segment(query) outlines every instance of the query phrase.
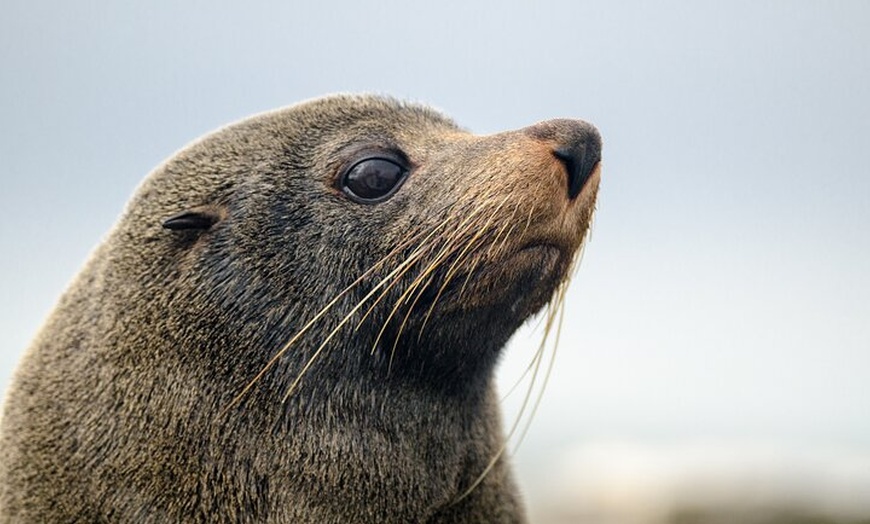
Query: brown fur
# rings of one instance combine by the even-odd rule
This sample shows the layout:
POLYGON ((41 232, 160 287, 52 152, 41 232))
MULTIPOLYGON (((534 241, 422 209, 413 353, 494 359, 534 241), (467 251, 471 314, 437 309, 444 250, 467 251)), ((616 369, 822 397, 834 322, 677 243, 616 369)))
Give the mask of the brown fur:
POLYGON ((7 396, 0 438, 0 522, 252 522, 288 523, 523 522, 525 513, 504 458, 463 498, 504 442, 492 374, 499 352, 515 329, 548 301, 566 277, 589 224, 598 183, 597 169, 576 199, 566 195, 566 168, 553 154, 554 148, 586 140, 598 155, 598 133, 586 123, 560 120, 486 137, 473 136, 431 109, 374 97, 334 96, 260 115, 217 131, 176 154, 145 179, 115 227, 67 290, 24 357, 7 396), (412 172, 392 198, 374 205, 354 202, 338 187, 337 176, 364 148, 402 152, 412 172), (160 224, 184 211, 206 221, 206 227, 169 231, 160 224))

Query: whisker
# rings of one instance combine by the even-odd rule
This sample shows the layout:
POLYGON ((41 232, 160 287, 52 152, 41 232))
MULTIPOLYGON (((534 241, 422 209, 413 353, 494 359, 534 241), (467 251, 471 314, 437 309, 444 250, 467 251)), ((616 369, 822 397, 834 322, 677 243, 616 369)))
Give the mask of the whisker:
MULTIPOLYGON (((427 253, 427 251, 431 251, 431 243, 429 243, 430 238, 441 230, 448 224, 451 217, 447 217, 438 225, 434 227, 408 256, 404 262, 412 260, 415 262, 427 253)), ((389 291, 407 271, 413 265, 409 263, 404 265, 405 269, 402 273, 395 277, 394 281, 386 288, 361 318, 356 327, 357 330, 370 315, 375 308, 389 291)))
POLYGON ((565 311, 565 306, 567 291, 570 285, 574 275, 582 260, 586 244, 586 238, 584 238, 571 260, 566 275, 565 280, 561 282, 555 293, 556 297, 555 303, 558 310, 558 320, 555 338, 550 358, 550 361, 545 373, 544 380, 526 424, 522 432, 514 445, 513 453, 516 453, 531 426, 532 421, 541 401, 554 366, 556 355, 560 340, 565 311))
POLYGON ((480 263, 485 259, 490 259, 495 258, 500 255, 514 231, 516 226, 513 220, 516 214, 517 206, 515 206, 510 218, 500 230, 494 239, 485 257, 478 257, 469 269, 465 279, 458 293, 458 297, 463 297, 472 276, 480 263), (499 240, 499 237, 506 231, 504 237, 499 240), (493 246, 496 246, 493 251, 493 246))
POLYGON ((519 202, 514 204, 514 209, 512 210, 508 219, 504 221, 504 225, 500 228, 498 233, 493 240, 489 250, 487 252, 487 258, 496 257, 504 250, 508 240, 516 226, 515 218, 519 209, 519 202), (506 229, 507 233, 502 236, 502 235, 506 229))
MULTIPOLYGON (((423 294, 426 288, 433 279, 432 273, 438 269, 444 261, 455 255, 454 260, 445 275, 444 280, 426 313, 416 340, 420 341, 431 314, 443 293, 458 271, 459 265, 479 242, 482 237, 489 232, 490 227, 504 205, 509 199, 509 194, 491 211, 489 217, 471 238, 463 241, 466 231, 477 225, 477 219, 467 221, 469 227, 457 228, 457 234, 452 236, 439 254, 435 259, 412 284, 399 299, 388 319, 389 322, 399 305, 407 302, 407 297, 416 290, 416 294, 406 311, 398 330, 391 349, 389 367, 391 368, 397 346, 411 313, 423 294), (463 243, 462 249, 456 249, 463 243)), ((473 215, 478 216, 487 206, 482 204, 475 209, 473 215)), ((385 322, 382 332, 387 327, 385 322)))
POLYGON ((301 381, 304 376, 317 358, 319 357, 323 350, 335 335, 370 298, 382 287, 388 282, 392 282, 401 277, 416 260, 418 257, 410 257, 401 263, 389 273, 364 296, 348 313, 328 335, 314 352, 289 388, 282 399, 282 402, 286 401, 301 381))
MULTIPOLYGON (((372 288, 348 313, 327 336, 308 360, 282 399, 283 403, 293 393, 304 376, 329 343, 343 326, 349 322, 353 315, 362 308, 369 299, 388 283, 378 300, 420 259, 424 256, 425 250, 420 248, 425 245, 425 241, 438 230, 436 229, 426 235, 421 243, 406 259, 401 262, 372 288)), ((361 320, 354 329, 359 329, 361 320)), ((367 311, 367 316, 374 306, 367 311)), ((407 247, 407 242, 401 248, 407 247)))
POLYGON ((338 303, 340 299, 357 286, 364 280, 407 246, 414 238, 414 234, 412 237, 389 252, 365 272, 340 292, 320 310, 287 342, 281 348, 245 386, 233 399, 224 410, 224 412, 238 404, 241 400, 253 387, 278 361, 289 349, 299 339, 319 320, 338 303))
POLYGON ((392 346, 388 368, 391 368, 395 352, 397 345, 406 323, 414 307, 422 296, 427 286, 431 283, 434 278, 434 273, 444 260, 452 254, 454 242, 448 242, 442 250, 412 282, 406 290, 399 297, 391 310, 380 331, 374 343, 372 351, 374 352, 382 337, 389 323, 403 304, 407 303, 412 294, 416 291, 416 294, 408 307, 398 330, 392 346))
MULTIPOLYGON (((472 238, 467 241, 464 248, 458 254, 445 275, 444 281, 440 287, 425 316, 418 335, 419 340, 438 301, 458 270, 459 264, 471 250, 474 245, 486 232, 502 207, 509 199, 506 197, 492 210, 489 218, 472 238)), ((465 288, 469 279, 480 260, 479 257, 473 264, 460 291, 460 295, 465 288)))
MULTIPOLYGON (((429 240, 437 231, 446 227, 451 221, 455 219, 455 216, 451 214, 444 219, 439 225, 434 228, 430 234, 426 236, 411 255, 412 256, 425 252, 427 254, 432 251, 435 243, 445 239, 449 245, 450 240, 455 234, 455 230, 444 233, 434 242, 429 242, 429 240)), ((362 318, 360 324, 368 317, 373 310, 387 294, 390 289, 397 283, 395 282, 384 291, 372 305, 362 318)), ((471 218, 472 214, 464 222, 471 218)))
MULTIPOLYGON (((452 254, 456 239, 461 237, 465 232, 475 224, 472 221, 483 206, 478 206, 474 211, 463 219, 458 226, 444 239, 445 243, 441 250, 435 257, 400 296, 391 310, 376 338, 372 348, 372 353, 374 353, 389 323, 395 315, 401 305, 407 302, 408 297, 418 288, 422 291, 426 286, 420 287, 423 282, 440 266, 441 262, 452 254)), ((386 293, 383 293, 378 299, 372 307, 378 303, 386 293)), ((452 216, 445 219, 445 223, 452 218, 452 216)))
MULTIPOLYGON (((282 402, 286 401, 298 386, 304 376, 313 364, 319 357, 328 344, 340 330, 365 303, 372 296, 385 284, 391 280, 390 286, 394 285, 397 280, 401 278, 418 259, 423 256, 424 250, 416 249, 411 255, 373 287, 345 316, 327 336, 311 356, 284 395, 282 402)), ((385 323, 384 328, 390 320, 398 307, 420 281, 419 277, 402 295, 385 323)), ((383 332, 383 327, 375 343, 375 347, 383 332)), ((407 314, 402 325, 400 329, 404 327, 404 323, 407 319, 407 314)), ((448 223, 447 219, 441 223, 448 223)), ((391 354, 390 363, 394 355, 391 354)), ((398 335, 393 350, 398 340, 398 335)))
POLYGON ((544 336, 533 358, 534 368, 530 385, 523 399, 522 404, 516 417, 502 444, 482 472, 472 484, 453 502, 456 503, 462 500, 466 497, 482 482, 505 452, 510 439, 515 433, 523 417, 524 412, 527 408, 541 364, 544 348, 554 320, 556 316, 553 310, 548 309, 544 336))
POLYGON ((516 453, 530 428, 535 415, 536 414, 550 378, 554 366, 557 350, 559 345, 564 316, 566 290, 571 279, 564 281, 559 287, 557 300, 558 306, 558 320, 556 326, 556 331, 550 356, 550 360, 545 372, 544 378, 535 401, 524 428, 514 445, 513 453, 516 453))

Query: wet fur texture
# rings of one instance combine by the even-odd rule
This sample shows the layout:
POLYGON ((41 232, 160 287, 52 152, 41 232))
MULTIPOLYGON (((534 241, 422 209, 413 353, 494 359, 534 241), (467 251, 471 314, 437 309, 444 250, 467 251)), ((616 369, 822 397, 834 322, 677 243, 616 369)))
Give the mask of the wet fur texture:
POLYGON ((6 400, 0 438, 0 522, 189 522, 216 523, 525 522, 524 511, 505 458, 500 457, 476 487, 463 497, 503 446, 503 435, 492 373, 502 347, 518 326, 546 304, 566 277, 592 217, 598 172, 575 200, 565 197, 565 168, 551 155, 554 145, 573 133, 598 134, 588 124, 555 121, 487 137, 472 136, 432 109, 377 97, 333 96, 257 116, 217 131, 179 152, 145 179, 113 230, 68 289, 23 358, 6 400), (409 161, 411 174, 392 199, 369 205, 352 201, 340 189, 340 174, 350 162, 378 151, 400 152, 409 161), (190 210, 215 222, 208 227, 172 231, 160 226, 166 219, 190 210))

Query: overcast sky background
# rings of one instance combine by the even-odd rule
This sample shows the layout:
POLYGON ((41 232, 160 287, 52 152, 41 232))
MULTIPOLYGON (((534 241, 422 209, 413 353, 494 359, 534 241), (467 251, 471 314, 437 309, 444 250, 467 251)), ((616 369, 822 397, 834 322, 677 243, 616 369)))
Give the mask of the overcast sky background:
MULTIPOLYGON (((870 454, 870 28, 870 2, 641 2, 504 1, 380 2, 40 2, 4 0, 0 28, 0 387, 5 386, 22 351, 70 279, 113 222, 139 181, 164 158, 203 133, 250 114, 332 92, 379 92, 433 104, 476 133, 497 132, 554 117, 578 117, 596 123, 605 138, 602 191, 592 238, 570 294, 562 343, 544 401, 517 460, 591 439, 674 441, 711 438, 761 441, 870 454)), ((523 331, 511 346, 502 370, 507 384, 528 361, 539 334, 523 331)))

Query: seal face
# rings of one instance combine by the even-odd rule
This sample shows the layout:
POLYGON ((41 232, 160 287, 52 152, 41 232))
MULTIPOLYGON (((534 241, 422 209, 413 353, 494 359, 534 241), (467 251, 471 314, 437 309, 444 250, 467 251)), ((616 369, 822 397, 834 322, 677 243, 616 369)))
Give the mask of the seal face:
POLYGON ((185 148, 153 172, 138 189, 121 219, 63 296, 22 361, 6 400, 0 446, 0 522, 98 521, 189 522, 520 522, 526 520, 506 461, 499 456, 504 442, 492 374, 499 352, 512 333, 564 286, 591 220, 600 174, 601 140, 593 126, 578 120, 549 120, 515 131, 475 137, 432 109, 371 96, 332 96, 256 116, 220 130, 185 148))

